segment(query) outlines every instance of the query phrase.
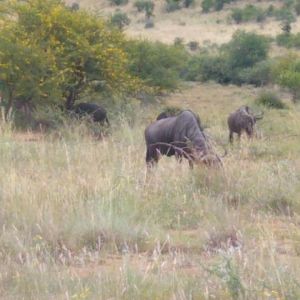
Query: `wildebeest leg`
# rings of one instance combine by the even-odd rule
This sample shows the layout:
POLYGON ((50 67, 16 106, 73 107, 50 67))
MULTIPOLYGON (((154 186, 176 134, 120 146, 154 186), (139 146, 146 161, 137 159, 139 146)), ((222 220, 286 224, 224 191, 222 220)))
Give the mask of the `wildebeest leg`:
POLYGON ((107 117, 106 116, 105 121, 110 128, 110 123, 107 117))
POLYGON ((253 129, 251 128, 246 128, 246 133, 249 139, 252 139, 253 137, 253 129))
POLYGON ((157 164, 159 158, 159 154, 156 149, 150 148, 148 146, 146 153, 146 159, 147 167, 150 168, 154 166, 156 164, 157 164))
POLYGON ((193 160, 189 159, 188 160, 190 169, 193 169, 193 160))
POLYGON ((233 143, 233 133, 234 132, 230 131, 229 136, 229 142, 232 143, 233 143))

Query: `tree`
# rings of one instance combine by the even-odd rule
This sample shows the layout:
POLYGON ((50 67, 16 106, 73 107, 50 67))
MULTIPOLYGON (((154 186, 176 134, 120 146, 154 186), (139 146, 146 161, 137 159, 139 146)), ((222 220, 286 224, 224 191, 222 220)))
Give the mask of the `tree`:
POLYGON ((293 101, 295 102, 299 100, 300 94, 300 58, 298 54, 291 53, 278 59, 278 61, 274 68, 273 72, 276 82, 283 87, 288 89, 292 92, 293 96, 293 101))
POLYGON ((269 44, 268 40, 263 36, 252 33, 247 33, 243 31, 238 31, 233 35, 233 39, 226 45, 224 49, 228 57, 228 61, 230 68, 235 69, 239 69, 251 67, 257 63, 261 61, 266 59, 268 54, 269 44))
POLYGON ((1 67, 0 80, 4 82, 4 93, 7 97, 7 104, 8 110, 17 96, 22 102, 28 99, 34 100, 40 103, 43 99, 52 103, 58 100, 64 101, 67 108, 71 108, 81 94, 90 90, 101 92, 121 93, 133 91, 137 80, 131 77, 128 71, 128 63, 125 48, 126 42, 123 33, 113 28, 96 16, 80 10, 72 11, 59 0, 30 0, 17 2, 13 1, 6 3, 5 14, 1 15, 2 20, 6 25, 0 28, 0 63, 1 67))

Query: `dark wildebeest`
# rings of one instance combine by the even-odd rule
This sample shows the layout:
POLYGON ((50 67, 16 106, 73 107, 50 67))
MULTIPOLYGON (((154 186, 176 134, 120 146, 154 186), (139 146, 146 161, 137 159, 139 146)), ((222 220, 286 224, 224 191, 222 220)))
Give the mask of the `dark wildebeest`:
POLYGON ((245 132, 249 138, 253 137, 254 132, 255 128, 255 124, 257 120, 262 119, 263 115, 263 112, 259 115, 254 115, 254 114, 248 106, 243 106, 238 109, 229 115, 227 122, 228 123, 229 131, 229 140, 231 144, 233 141, 233 133, 237 133, 239 140, 240 138, 242 133, 245 132))
POLYGON ((146 154, 146 161, 148 166, 151 166, 159 161, 159 155, 174 156, 181 161, 182 157, 188 159, 190 167, 193 167, 193 162, 202 162, 208 165, 221 165, 221 159, 213 152, 208 140, 201 129, 197 116, 192 112, 186 109, 176 116, 165 118, 154 122, 145 129, 145 137, 147 149, 146 154))
POLYGON ((90 116, 94 122, 98 122, 102 124, 106 121, 107 125, 111 125, 110 124, 107 117, 107 113, 105 109, 97 104, 91 103, 80 103, 76 105, 75 105, 73 110, 77 115, 81 117, 86 116, 90 116))
POLYGON ((183 110, 177 107, 168 106, 170 107, 166 107, 163 112, 162 112, 157 116, 156 120, 160 120, 165 118, 172 117, 177 115, 181 112, 183 111, 183 110))

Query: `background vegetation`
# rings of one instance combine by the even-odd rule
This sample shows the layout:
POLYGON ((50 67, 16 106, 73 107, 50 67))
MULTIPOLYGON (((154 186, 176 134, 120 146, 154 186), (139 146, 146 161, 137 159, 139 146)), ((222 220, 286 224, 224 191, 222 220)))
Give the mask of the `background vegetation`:
POLYGON ((299 86, 299 55, 297 51, 298 1, 274 1, 273 7, 263 1, 250 7, 241 1, 108 1, 102 12, 84 10, 87 1, 64 4, 59 0, 0 1, 0 90, 1 94, 0 143, 0 299, 300 299, 300 236, 299 223, 300 203, 299 86), (186 162, 178 164, 175 159, 161 158, 158 168, 147 174, 144 160, 145 148, 143 130, 166 107, 189 108, 200 115, 201 121, 217 152, 222 153, 227 148, 223 171, 198 167, 190 171, 186 162), (226 120, 229 113, 246 103, 256 112, 264 112, 264 119, 257 122, 256 138, 229 145, 226 120), (84 101, 100 103, 107 109, 111 127, 103 128, 86 120, 75 120, 65 113, 65 108, 84 101), (244 15, 254 10, 254 16, 235 25, 230 15, 237 9, 244 15), (156 39, 134 39, 133 27, 137 34, 153 35, 156 39), (150 29, 144 30, 145 20, 156 25, 150 29), (171 19, 174 23, 169 34, 164 33, 171 19), (52 131, 41 131, 41 124, 49 125, 52 131), (257 24, 257 17, 262 11, 264 19, 257 24), (206 40, 207 32, 219 32, 206 40), (23 130, 30 122, 32 130, 23 130), (164 41, 166 35, 169 40, 168 44, 156 40, 164 41), (177 8, 167 12, 167 6, 177 8))

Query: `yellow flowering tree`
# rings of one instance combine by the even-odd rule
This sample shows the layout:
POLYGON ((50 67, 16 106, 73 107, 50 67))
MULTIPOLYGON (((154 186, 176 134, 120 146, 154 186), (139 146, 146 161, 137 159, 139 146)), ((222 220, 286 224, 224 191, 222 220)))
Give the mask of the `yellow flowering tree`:
POLYGON ((0 34, 0 78, 2 93, 7 100, 8 108, 17 97, 21 101, 34 101, 38 103, 64 101, 67 108, 71 108, 80 95, 90 89, 97 92, 128 93, 135 89, 136 80, 129 75, 127 57, 124 49, 126 42, 122 32, 115 30, 100 18, 81 10, 74 11, 68 7, 60 0, 31 0, 23 1, 9 0, 1 7, 0 34))

